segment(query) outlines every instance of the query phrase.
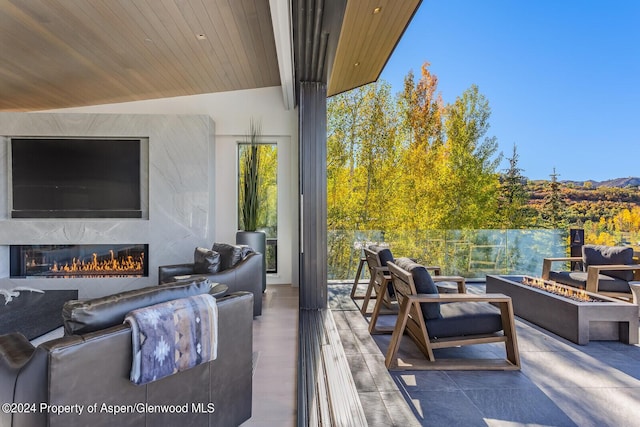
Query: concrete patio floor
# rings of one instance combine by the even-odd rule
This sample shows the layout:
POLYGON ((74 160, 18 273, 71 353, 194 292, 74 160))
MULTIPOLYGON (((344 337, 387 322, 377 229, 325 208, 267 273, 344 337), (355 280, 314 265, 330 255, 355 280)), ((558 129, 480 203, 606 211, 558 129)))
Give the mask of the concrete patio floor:
MULTIPOLYGON (((523 320, 517 319, 517 335, 522 367, 521 371, 391 371, 391 376, 420 424, 424 426, 458 425, 471 426, 630 426, 640 426, 640 346, 613 342, 592 341, 586 347, 574 344, 523 320)), ((390 335, 373 335, 376 346, 364 345, 362 337, 368 335, 367 322, 348 295, 351 285, 329 284, 329 305, 336 321, 363 405, 367 412, 366 400, 376 385, 375 376, 384 368, 383 357, 390 340, 390 335)), ((459 348, 437 350, 436 356, 504 357, 504 346, 499 344, 486 344, 459 348)), ((402 343, 400 356, 404 358, 423 357, 410 338, 404 337, 402 343)), ((393 421, 387 424, 383 414, 375 415, 367 414, 369 425, 395 425, 393 421)), ((469 284, 470 292, 484 292, 484 284, 469 284)), ((392 325, 395 319, 392 314, 381 317, 382 324, 392 325)))

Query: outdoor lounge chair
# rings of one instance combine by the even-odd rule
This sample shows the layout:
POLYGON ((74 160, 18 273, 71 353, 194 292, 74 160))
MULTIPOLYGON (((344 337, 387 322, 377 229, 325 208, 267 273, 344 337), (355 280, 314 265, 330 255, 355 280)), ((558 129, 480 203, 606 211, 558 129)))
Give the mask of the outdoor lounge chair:
MULTIPOLYGON (((366 295, 358 295, 357 290, 362 273, 366 264, 369 270, 371 269, 368 264, 366 256, 360 258, 355 277, 353 285, 351 290, 350 297, 355 300, 365 299, 366 295)), ((367 248, 378 251, 381 249, 386 248, 385 246, 371 245, 367 248)), ((440 274, 440 267, 436 266, 428 267, 434 271, 434 274, 440 274)), ((389 259, 393 259, 393 255, 388 255, 389 259)), ((384 262, 383 266, 386 266, 386 261, 381 261, 384 262)))
MULTIPOLYGON (((391 333, 393 329, 376 328, 377 321, 383 304, 390 309, 394 309, 393 304, 395 301, 395 293, 391 282, 391 278, 387 264, 395 260, 389 248, 380 246, 373 245, 364 249, 366 262, 370 273, 370 281, 364 299, 361 312, 364 316, 367 316, 367 308, 373 292, 375 291, 375 298, 376 302, 369 323, 369 332, 373 334, 378 333, 391 333)), ((434 272, 434 281, 438 282, 445 290, 451 282, 457 283, 457 291, 460 293, 466 293, 465 281, 463 277, 459 276, 440 276, 441 269, 437 266, 429 266, 424 268, 426 268, 434 272)), ((449 289, 444 291, 451 292, 449 289)))
POLYGON ((426 268, 406 258, 387 263, 400 308, 397 320, 386 356, 385 363, 388 369, 479 370, 520 370, 520 363, 511 297, 500 294, 437 294, 437 288, 426 268), (488 343, 505 342, 506 359, 493 359, 449 358, 436 360, 433 349, 488 343), (424 362, 420 360, 403 360, 400 365, 397 356, 402 338, 406 331, 428 360, 424 362), (487 303, 498 306, 499 311, 487 303))
POLYGON ((594 245, 583 245, 582 250, 582 257, 543 258, 543 264, 542 279, 549 280, 588 291, 626 300, 632 300, 632 295, 629 282, 640 280, 640 267, 637 263, 637 258, 634 259, 634 250, 630 247, 594 245), (551 271, 552 262, 568 262, 566 261, 578 262, 582 264, 582 271, 551 271))

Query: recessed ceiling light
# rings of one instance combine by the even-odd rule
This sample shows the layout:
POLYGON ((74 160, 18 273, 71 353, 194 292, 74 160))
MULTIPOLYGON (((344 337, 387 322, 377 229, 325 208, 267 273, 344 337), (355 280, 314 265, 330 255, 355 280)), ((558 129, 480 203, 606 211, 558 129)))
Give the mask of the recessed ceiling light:
POLYGON ((206 34, 200 33, 202 34, 197 34, 196 37, 198 40, 205 40, 207 39, 206 34))
POLYGON ((377 14, 381 12, 382 8, 383 7, 377 7, 373 9, 373 14, 377 14))

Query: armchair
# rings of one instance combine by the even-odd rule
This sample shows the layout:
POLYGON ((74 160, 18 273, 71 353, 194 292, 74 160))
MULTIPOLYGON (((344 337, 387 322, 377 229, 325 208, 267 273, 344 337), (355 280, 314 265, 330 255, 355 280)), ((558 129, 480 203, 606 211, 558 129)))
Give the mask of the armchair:
MULTIPOLYGON (((376 328, 377 320, 383 303, 388 308, 392 308, 392 303, 395 299, 395 293, 388 267, 388 263, 395 260, 389 248, 377 246, 371 246, 364 249, 365 257, 370 274, 370 281, 366 292, 361 310, 362 314, 366 316, 368 304, 372 293, 375 289, 376 301, 369 324, 369 333, 391 333, 393 330, 381 329, 376 328)), ((434 272, 433 280, 436 282, 440 292, 452 292, 447 286, 452 282, 456 282, 458 293, 466 293, 465 281, 463 277, 459 276, 440 276, 441 270, 439 266, 427 266, 425 268, 434 272)))
POLYGON ((597 293, 626 300, 633 299, 629 282, 640 279, 640 265, 634 262, 634 252, 632 247, 594 245, 583 245, 582 250, 582 257, 567 257, 543 258, 542 278, 585 290, 589 292, 597 293), (552 270, 552 263, 557 262, 570 262, 581 262, 583 267, 581 271, 558 271, 552 270))
POLYGON ((504 370, 519 370, 520 364, 512 303, 510 297, 500 294, 438 294, 436 286, 426 268, 406 258, 401 258, 388 264, 400 309, 385 360, 388 369, 400 369, 473 370, 477 369, 504 370), (433 349, 487 343, 504 342, 506 352, 506 359, 436 359, 433 349), (426 363, 404 360, 403 366, 399 365, 397 355, 402 337, 406 331, 428 359, 426 363), (488 304, 499 306, 499 313, 488 304))

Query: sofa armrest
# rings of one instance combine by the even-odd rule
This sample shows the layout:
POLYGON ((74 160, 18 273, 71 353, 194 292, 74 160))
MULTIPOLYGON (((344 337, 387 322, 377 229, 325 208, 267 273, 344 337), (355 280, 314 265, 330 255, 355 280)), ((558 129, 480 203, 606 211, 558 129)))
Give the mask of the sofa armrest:
POLYGON ((577 262, 582 261, 582 257, 556 257, 552 258, 544 258, 543 261, 542 279, 549 280, 549 274, 551 270, 551 266, 553 262, 565 262, 570 261, 577 262))
POLYGON ((35 348, 28 340, 25 336, 19 333, 11 333, 4 335, 0 335, 0 363, 4 366, 16 369, 20 369, 31 356, 35 348))
MULTIPOLYGON (((0 403, 11 403, 15 401, 15 385, 20 371, 31 358, 35 349, 23 335, 19 333, 10 333, 12 334, 0 335, 0 403)), ((11 425, 11 414, 4 411, 0 413, 0 425, 11 425)))
POLYGON ((182 263, 184 264, 179 264, 159 266, 158 284, 173 282, 173 276, 183 276, 190 275, 194 274, 194 263, 182 263))
MULTIPOLYGON (((259 252, 253 252, 248 255, 240 262, 230 269, 222 273, 229 271, 234 271, 234 279, 233 283, 227 283, 221 279, 220 282, 229 285, 229 293, 240 291, 248 291, 254 293, 254 316, 259 316, 262 312, 263 281, 264 277, 263 273, 263 254, 259 252)), ((217 282, 215 275, 209 279, 217 282)))

